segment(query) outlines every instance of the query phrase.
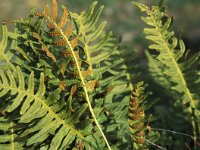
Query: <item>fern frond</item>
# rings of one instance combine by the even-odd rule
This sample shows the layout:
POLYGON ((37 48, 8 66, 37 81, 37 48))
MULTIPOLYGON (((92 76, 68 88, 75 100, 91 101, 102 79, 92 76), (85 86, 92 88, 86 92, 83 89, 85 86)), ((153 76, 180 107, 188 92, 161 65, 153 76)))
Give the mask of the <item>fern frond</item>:
POLYGON ((98 25, 100 15, 101 15, 103 8, 103 6, 102 6, 96 11, 95 11, 97 3, 97 1, 93 3, 88 11, 83 11, 80 16, 72 13, 72 17, 74 17, 79 25, 80 27, 79 32, 80 30, 80 36, 79 34, 80 41, 83 46, 83 48, 85 52, 88 64, 92 64, 89 66, 91 70, 94 63, 95 64, 99 62, 103 59, 108 58, 111 54, 111 52, 114 47, 114 50, 117 46, 115 42, 116 41, 111 32, 107 34, 106 35, 105 30, 106 22, 103 22, 98 25))
MULTIPOLYGON (((19 95, 19 91, 15 91, 14 100, 10 105, 17 106, 9 110, 9 105, 7 110, 10 114, 14 111, 19 111, 20 117, 16 119, 16 123, 26 123, 28 128, 19 137, 27 139, 25 147, 31 147, 49 149, 61 149, 74 147, 78 141, 84 142, 84 146, 88 148, 104 149, 106 146, 110 149, 107 138, 113 145, 117 141, 118 145, 123 145, 124 141, 128 142, 128 140, 118 139, 115 141, 115 137, 120 133, 115 132, 117 128, 121 130, 128 127, 128 123, 122 124, 122 118, 126 121, 126 110, 129 98, 127 96, 130 91, 127 78, 126 67, 120 57, 118 42, 111 32, 107 34, 104 30, 105 24, 101 24, 98 28, 98 34, 95 29, 87 31, 87 39, 93 37, 89 44, 90 48, 88 50, 84 40, 83 31, 81 31, 81 25, 84 21, 84 26, 92 26, 96 28, 99 17, 103 7, 99 7, 98 14, 94 13, 94 3, 91 8, 87 14, 90 14, 88 20, 82 20, 80 24, 77 19, 84 16, 72 13, 63 7, 64 12, 59 21, 57 18, 57 5, 55 0, 53 0, 53 10, 51 14, 50 13, 48 5, 43 12, 39 13, 32 12, 27 20, 17 20, 16 25, 21 38, 18 42, 18 47, 22 53, 27 54, 26 58, 16 53, 14 57, 21 58, 15 64, 19 65, 23 71, 24 81, 20 79, 25 83, 24 94, 19 97, 22 101, 16 101, 15 96, 19 95), (36 84, 34 87, 33 100, 26 94, 28 89, 27 78, 31 78, 33 70, 35 76, 34 81, 36 84), (45 87, 45 95, 41 95, 39 99, 35 100, 34 96, 38 89, 37 84, 41 74, 45 87), (45 126, 45 123, 53 123, 49 126, 45 126), (75 129, 71 129, 66 124, 75 129), (124 103, 121 106, 122 99, 124 103), (57 120, 59 116, 61 120, 57 120), (110 126, 109 130, 106 129, 110 126)), ((16 88, 18 88, 18 77, 13 76, 16 83, 16 88)), ((3 76, 9 79, 6 72, 3 76)), ((121 131, 120 136, 124 135, 121 131)))
MULTIPOLYGON (((122 120, 126 121, 126 109, 128 102, 128 97, 123 96, 130 92, 130 88, 128 85, 130 81, 128 79, 126 69, 127 69, 123 59, 120 56, 120 48, 118 42, 111 32, 107 33, 105 30, 106 22, 99 23, 99 19, 101 14, 103 10, 103 6, 97 7, 97 2, 93 2, 89 10, 82 12, 79 16, 75 13, 71 13, 72 18, 74 18, 77 23, 79 27, 79 45, 81 45, 86 56, 86 61, 89 66, 87 70, 82 71, 82 75, 87 78, 92 77, 97 81, 97 85, 93 85, 92 90, 94 86, 96 90, 90 91, 90 95, 93 95, 93 99, 92 102, 94 106, 94 111, 97 116, 103 121, 107 124, 109 129, 106 128, 103 130, 108 131, 107 135, 110 140, 116 141, 115 137, 121 136, 117 134, 125 135, 127 130, 123 130, 129 125, 124 124, 122 120), (121 134, 120 131, 116 133, 115 130, 122 130, 121 134), (122 96, 117 96, 120 92, 122 96), (119 104, 123 101, 124 105, 119 104), (110 115, 105 115, 104 112, 107 113, 110 115), (106 118, 111 121, 107 122, 106 118)), ((116 145, 116 147, 120 147, 120 143, 122 145, 125 140, 121 139, 117 139, 119 145, 116 145)))
POLYGON ((148 145, 145 140, 146 140, 148 136, 148 132, 149 132, 151 128, 148 124, 148 119, 145 115, 145 111, 144 113, 145 108, 144 104, 146 97, 145 95, 144 97, 144 91, 143 82, 139 82, 136 86, 130 99, 129 105, 128 116, 128 121, 130 129, 131 135, 132 133, 133 144, 133 148, 136 149, 144 149, 148 145))
POLYGON ((144 88, 142 87, 143 83, 141 82, 142 83, 138 83, 130 99, 129 106, 128 116, 129 118, 128 120, 133 140, 133 146, 135 149, 144 148, 145 138, 145 130, 147 130, 148 125, 144 122, 146 122, 145 117, 144 109, 142 105, 143 105, 145 97, 143 96, 143 92, 144 88))
POLYGON ((159 53, 156 59, 162 63, 164 67, 164 72, 165 76, 170 82, 174 84, 171 89, 179 93, 179 97, 177 101, 180 105, 184 104, 184 110, 188 112, 191 119, 192 124, 194 132, 194 137, 199 131, 199 120, 200 114, 198 105, 199 105, 200 96, 198 91, 194 87, 199 84, 197 78, 199 78, 196 70, 199 64, 198 61, 200 57, 200 52, 197 53, 188 60, 184 60, 185 46, 183 41, 176 38, 173 31, 170 31, 171 22, 171 18, 167 17, 162 9, 156 6, 151 7, 151 8, 143 4, 138 3, 136 2, 132 2, 148 15, 142 18, 146 24, 150 26, 149 28, 145 28, 144 31, 147 39, 153 42, 148 48, 158 51, 159 53), (191 77, 192 74, 192 79, 191 77))
MULTIPOLYGON (((44 75, 42 72, 40 76, 39 86, 36 93, 35 90, 36 86, 34 80, 34 73, 32 72, 29 77, 27 87, 25 86, 27 82, 26 81, 23 76, 23 74, 19 67, 17 67, 17 75, 16 79, 10 71, 0 74, 1 79, 0 90, 0 97, 4 96, 10 92, 13 98, 9 105, 5 109, 5 111, 10 113, 19 108, 20 114, 21 116, 19 120, 20 123, 29 123, 34 122, 34 126, 29 126, 31 127, 27 129, 19 136, 23 137, 28 135, 29 137, 26 142, 27 147, 28 146, 36 144, 39 144, 49 137, 50 135, 54 135, 52 140, 50 144, 50 149, 54 150, 56 148, 66 146, 71 144, 77 135, 80 138, 84 138, 84 136, 76 127, 79 122, 79 119, 82 115, 85 110, 88 106, 86 105, 82 105, 79 110, 75 111, 72 115, 70 110, 66 108, 68 104, 66 105, 64 99, 60 99, 60 94, 61 90, 57 89, 50 94, 47 98, 44 97, 45 91, 44 79, 44 75), (49 124, 48 126, 45 124, 49 124)), ((10 100, 9 99, 4 101, 10 100)))

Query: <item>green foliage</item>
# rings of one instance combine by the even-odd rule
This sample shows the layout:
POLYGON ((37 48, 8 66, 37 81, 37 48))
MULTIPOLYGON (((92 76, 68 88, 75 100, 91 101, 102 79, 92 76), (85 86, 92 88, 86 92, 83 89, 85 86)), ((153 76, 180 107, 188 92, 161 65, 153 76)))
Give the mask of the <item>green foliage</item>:
POLYGON ((112 33, 105 30, 106 26, 106 21, 99 22, 103 9, 103 5, 98 8, 97 2, 93 2, 88 10, 84 10, 79 14, 62 5, 62 9, 58 9, 57 0, 52 0, 52 7, 47 6, 41 11, 32 9, 28 18, 18 19, 12 21, 14 26, 14 31, 8 31, 7 26, 7 22, 3 22, 0 46, 0 149, 21 149, 62 150, 71 149, 75 150, 106 149, 155 149, 155 147, 163 149, 167 146, 172 149, 183 146, 184 139, 174 144, 168 144, 169 138, 161 132, 159 140, 160 146, 155 143, 159 135, 155 128, 150 127, 149 123, 151 119, 148 114, 153 112, 153 118, 155 120, 152 124, 156 127, 162 127, 158 121, 165 122, 163 115, 166 115, 159 105, 166 96, 172 99, 168 104, 170 108, 168 113, 173 114, 177 109, 183 112, 170 118, 167 114, 167 121, 172 123, 170 127, 178 124, 181 128, 173 128, 180 131, 188 128, 190 136, 194 136, 192 147, 197 148, 195 140, 198 140, 200 124, 199 123, 199 74, 198 70, 199 66, 199 52, 193 55, 187 55, 183 41, 176 38, 174 32, 170 31, 171 19, 165 13, 164 9, 160 6, 155 6, 149 7, 143 4, 132 2, 148 15, 142 18, 149 27, 144 29, 144 33, 147 39, 153 42, 149 47, 150 51, 146 51, 149 69, 148 73, 153 79, 147 87, 142 82, 136 83, 139 80, 145 80, 144 75, 137 71, 140 67, 136 60, 137 55, 128 52, 116 37, 112 33), (157 88, 161 87, 163 95, 157 95, 154 87, 156 83, 157 88), (182 123, 188 123, 192 128, 186 126, 181 126, 182 123), (153 91, 152 96, 146 91, 153 91))
POLYGON ((199 110, 199 103, 200 97, 199 92, 199 73, 198 73, 200 53, 198 52, 191 56, 187 56, 185 45, 183 41, 176 38, 174 32, 170 30, 172 19, 166 15, 165 11, 163 8, 156 6, 149 7, 146 5, 135 2, 132 3, 139 7, 141 11, 145 12, 147 15, 146 17, 142 17, 143 21, 150 27, 144 29, 144 33, 146 37, 146 39, 152 41, 152 44, 150 44, 149 49, 155 50, 158 52, 154 54, 147 53, 149 60, 149 64, 152 74, 153 78, 162 86, 169 91, 175 100, 174 104, 178 106, 182 106, 182 111, 188 114, 187 116, 187 120, 190 120, 191 124, 192 124, 194 137, 196 140, 196 136, 199 136, 199 128, 200 126, 199 121, 200 117, 199 110))
POLYGON ((159 7, 154 7, 150 8, 144 5, 137 3, 135 3, 141 10, 146 12, 148 16, 142 19, 151 27, 143 29, 147 39, 154 42, 154 44, 151 44, 148 48, 156 50, 160 53, 155 58, 162 63, 162 67, 164 75, 175 85, 172 85, 171 89, 176 91, 176 92, 180 93, 178 100, 177 98, 177 103, 184 104, 185 108, 183 109, 191 114, 195 113, 195 119, 199 120, 199 111, 197 108, 199 104, 198 100, 200 95, 198 93, 198 89, 194 88, 195 85, 198 84, 198 74, 196 71, 196 67, 198 67, 198 63, 197 60, 199 59, 200 53, 197 53, 193 56, 187 60, 183 60, 183 56, 185 51, 185 46, 182 40, 178 40, 175 36, 173 31, 169 31, 171 23, 171 19, 166 16, 159 7), (192 78, 190 78, 191 76, 192 74, 192 78))
MULTIPOLYGON (((97 26, 103 6, 97 12, 95 11, 96 1, 92 4, 90 9, 81 13, 81 15, 71 12, 65 7, 63 7, 63 15, 58 19, 58 11, 57 2, 53 0, 53 4, 51 14, 48 5, 43 12, 37 12, 33 9, 30 14, 28 19, 15 20, 15 32, 9 40, 6 25, 2 25, 3 31, 3 36, 1 44, 2 60, 7 62, 3 64, 1 78, 0 91, 3 101, 1 108, 4 118, 9 120, 11 116, 14 123, 14 128, 17 128, 14 133, 19 136, 15 137, 16 143, 25 149, 33 148, 40 149, 70 149, 74 148, 99 149, 110 148, 110 145, 116 148, 128 143, 129 137, 128 135, 123 139, 116 139, 119 135, 129 134, 128 129, 121 133, 115 131, 128 127, 128 123, 126 119, 127 113, 126 108, 128 104, 128 99, 130 91, 130 85, 123 59, 119 57, 120 51, 118 42, 111 32, 105 33, 105 22, 97 26), (8 47, 8 41, 14 41, 16 44, 11 51, 8 47), (8 52, 12 54, 12 58, 7 58, 3 56, 8 52), (122 123, 122 117, 126 124, 122 123), (11 115, 16 113, 16 116, 11 115)), ((9 131, 2 131, 5 135, 9 131)), ((3 140, 1 144, 7 144, 3 140)))

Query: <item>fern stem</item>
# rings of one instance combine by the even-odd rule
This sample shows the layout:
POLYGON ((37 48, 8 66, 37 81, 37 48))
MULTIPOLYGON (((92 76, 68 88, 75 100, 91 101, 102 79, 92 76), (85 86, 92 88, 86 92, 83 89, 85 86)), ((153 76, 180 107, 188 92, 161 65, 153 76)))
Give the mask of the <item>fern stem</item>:
POLYGON ((51 21, 54 25, 60 32, 62 36, 65 40, 66 41, 68 46, 75 61, 75 63, 80 79, 82 83, 83 89, 85 93, 85 97, 89 107, 89 109, 94 120, 94 121, 103 137, 104 141, 105 141, 107 146, 109 150, 111 150, 111 148, 106 137, 99 124, 96 118, 96 116, 93 111, 89 97, 87 89, 85 85, 86 85, 82 75, 81 72, 78 61, 71 45, 68 39, 63 32, 59 27, 50 17, 46 15, 47 19, 51 21))
POLYGON ((191 109, 196 107, 193 101, 194 101, 191 95, 191 93, 187 86, 187 84, 182 73, 180 68, 173 55, 172 50, 167 43, 167 39, 165 39, 164 35, 162 33, 161 29, 160 29, 158 24, 157 23, 156 19, 153 14, 149 11, 151 16, 152 16, 155 26, 160 35, 159 34, 161 41, 162 39, 163 43, 165 46, 167 52, 171 58, 172 60, 172 62, 177 71, 177 75, 178 75, 182 82, 182 84, 185 88, 185 93, 190 101, 189 112, 191 116, 191 121, 193 129, 194 138, 196 141, 197 132, 196 134, 197 128, 195 124, 195 119, 197 116, 196 110, 191 109), (194 119, 193 114, 194 112, 195 117, 194 119))

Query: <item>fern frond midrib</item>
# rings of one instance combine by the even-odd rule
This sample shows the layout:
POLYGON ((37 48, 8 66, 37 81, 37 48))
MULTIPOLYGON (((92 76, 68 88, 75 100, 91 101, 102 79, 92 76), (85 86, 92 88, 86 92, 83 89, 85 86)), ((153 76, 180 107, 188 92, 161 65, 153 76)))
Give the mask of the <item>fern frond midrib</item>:
POLYGON ((43 106, 47 109, 49 113, 51 113, 54 117, 55 118, 58 120, 59 123, 60 121, 63 126, 66 126, 66 128, 70 128, 69 129, 74 131, 74 134, 78 135, 79 137, 83 139, 84 137, 81 133, 76 130, 76 129, 69 125, 63 120, 54 112, 50 109, 50 107, 43 101, 45 100, 43 100, 39 97, 33 94, 30 94, 29 91, 25 90, 22 90, 16 87, 16 88, 12 86, 7 86, 3 84, 1 84, 0 87, 6 88, 12 91, 16 91, 18 93, 23 93, 25 95, 29 95, 29 96, 34 98, 35 100, 39 101, 42 105, 43 106))
POLYGON ((86 84, 82 75, 81 72, 79 65, 79 63, 74 52, 72 47, 68 39, 58 25, 53 19, 52 21, 52 18, 45 14, 45 16, 47 19, 47 20, 51 21, 51 24, 52 22, 57 29, 58 29, 61 34, 61 35, 65 40, 67 44, 67 46, 68 46, 75 61, 75 65, 77 69, 78 73, 79 76, 82 84, 85 95, 86 101, 87 101, 90 112, 94 120, 94 121, 98 128, 100 132, 103 137, 104 141, 105 141, 107 146, 109 149, 110 150, 111 150, 111 148, 108 142, 106 137, 103 132, 98 122, 95 114, 91 105, 91 104, 88 93, 86 86, 86 84))

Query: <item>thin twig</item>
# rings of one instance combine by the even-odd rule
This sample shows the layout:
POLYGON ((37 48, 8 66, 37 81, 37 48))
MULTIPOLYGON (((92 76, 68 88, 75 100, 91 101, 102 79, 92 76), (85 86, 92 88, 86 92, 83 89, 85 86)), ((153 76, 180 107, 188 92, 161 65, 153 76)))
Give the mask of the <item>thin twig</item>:
MULTIPOLYGON (((194 136, 180 132, 176 131, 169 130, 167 129, 153 128, 151 129, 157 131, 162 131, 169 132, 175 134, 177 134, 189 137, 193 139, 194 141, 194 136)), ((196 139, 200 139, 200 137, 196 137, 196 139)))
POLYGON ((166 148, 162 147, 161 146, 154 143, 146 139, 145 140, 146 142, 162 150, 168 150, 166 148))

